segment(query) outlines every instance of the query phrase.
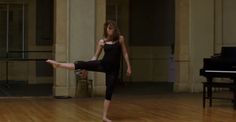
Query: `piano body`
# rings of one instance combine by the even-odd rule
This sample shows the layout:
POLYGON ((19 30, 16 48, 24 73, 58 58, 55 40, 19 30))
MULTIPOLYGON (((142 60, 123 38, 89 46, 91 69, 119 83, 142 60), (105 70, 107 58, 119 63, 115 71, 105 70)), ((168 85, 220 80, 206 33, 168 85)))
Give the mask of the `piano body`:
POLYGON ((234 95, 233 101, 234 103, 234 107, 236 110, 236 101, 235 103, 236 95, 236 47, 222 47, 221 55, 213 56, 210 58, 204 58, 203 60, 204 62, 203 67, 204 68, 200 69, 200 75, 206 77, 208 85, 207 90, 208 88, 207 93, 209 100, 210 106, 212 106, 212 85, 215 83, 211 80, 213 80, 213 78, 229 78, 233 80, 233 83, 231 83, 231 87, 234 95))

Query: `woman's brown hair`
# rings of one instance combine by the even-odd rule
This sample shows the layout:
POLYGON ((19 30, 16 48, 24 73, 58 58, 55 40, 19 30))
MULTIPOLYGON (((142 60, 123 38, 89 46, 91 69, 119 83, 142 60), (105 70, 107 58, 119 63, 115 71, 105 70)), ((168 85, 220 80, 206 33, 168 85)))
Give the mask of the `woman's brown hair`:
POLYGON ((115 21, 109 20, 108 21, 104 23, 104 32, 103 33, 104 37, 105 37, 109 36, 107 34, 107 28, 109 25, 114 27, 113 37, 113 41, 115 41, 119 40, 120 34, 119 28, 118 27, 115 21))

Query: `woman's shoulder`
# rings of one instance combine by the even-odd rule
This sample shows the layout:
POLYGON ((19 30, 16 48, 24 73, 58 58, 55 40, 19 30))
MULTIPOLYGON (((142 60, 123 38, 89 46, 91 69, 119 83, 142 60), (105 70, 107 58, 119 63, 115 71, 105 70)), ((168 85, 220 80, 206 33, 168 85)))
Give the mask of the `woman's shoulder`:
POLYGON ((119 38, 119 39, 123 39, 123 41, 125 37, 123 36, 125 35, 120 35, 119 38))
POLYGON ((105 42, 105 39, 103 38, 98 40, 98 44, 101 46, 104 46, 105 42))
POLYGON ((99 42, 105 42, 105 38, 102 38, 97 41, 99 42))
POLYGON ((122 43, 125 41, 125 37, 122 35, 120 35, 119 38, 119 42, 122 43))

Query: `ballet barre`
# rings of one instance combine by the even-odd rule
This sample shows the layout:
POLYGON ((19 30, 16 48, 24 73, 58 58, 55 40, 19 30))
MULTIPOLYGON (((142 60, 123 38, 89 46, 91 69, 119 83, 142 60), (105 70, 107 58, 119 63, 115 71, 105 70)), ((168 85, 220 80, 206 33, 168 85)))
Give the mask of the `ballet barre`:
POLYGON ((52 53, 52 51, 8 51, 10 52, 6 52, 6 57, 4 58, 0 58, 0 61, 5 61, 6 63, 6 86, 9 87, 9 82, 8 69, 9 71, 8 63, 11 61, 45 61, 50 58, 25 58, 25 53, 52 53), (23 54, 22 58, 11 58, 10 59, 9 54, 16 54, 18 53, 23 54))

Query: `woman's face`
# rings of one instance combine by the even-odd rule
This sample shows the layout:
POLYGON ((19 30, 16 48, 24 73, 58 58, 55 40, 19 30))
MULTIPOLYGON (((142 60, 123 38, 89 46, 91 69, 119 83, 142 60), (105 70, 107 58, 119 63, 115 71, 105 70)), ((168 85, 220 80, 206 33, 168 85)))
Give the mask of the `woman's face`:
POLYGON ((108 36, 112 36, 114 32, 114 26, 110 25, 108 25, 107 28, 107 34, 108 36))

